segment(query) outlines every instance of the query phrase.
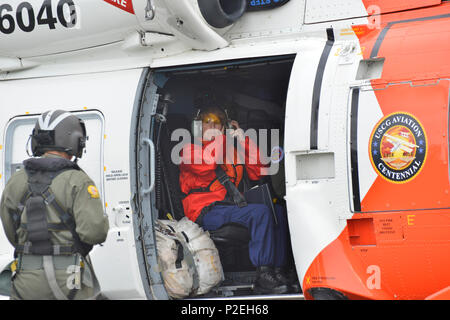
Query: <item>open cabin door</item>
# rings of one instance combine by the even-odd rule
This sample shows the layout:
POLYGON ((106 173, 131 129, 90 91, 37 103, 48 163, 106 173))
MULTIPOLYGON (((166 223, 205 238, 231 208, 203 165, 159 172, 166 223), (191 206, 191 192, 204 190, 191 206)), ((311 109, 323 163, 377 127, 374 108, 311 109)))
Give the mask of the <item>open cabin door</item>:
POLYGON ((154 230, 154 222, 157 218, 158 214, 155 204, 155 168, 156 164, 155 153, 155 144, 153 140, 153 133, 155 126, 156 109, 158 105, 159 97, 157 93, 158 86, 154 83, 156 75, 148 69, 143 74, 138 87, 141 91, 137 95, 132 118, 132 128, 136 128, 135 135, 131 136, 130 146, 132 198, 132 203, 134 214, 133 219, 136 243, 136 248, 140 271, 145 293, 148 299, 161 300, 165 300, 169 299, 160 274, 158 268, 156 241, 154 230))

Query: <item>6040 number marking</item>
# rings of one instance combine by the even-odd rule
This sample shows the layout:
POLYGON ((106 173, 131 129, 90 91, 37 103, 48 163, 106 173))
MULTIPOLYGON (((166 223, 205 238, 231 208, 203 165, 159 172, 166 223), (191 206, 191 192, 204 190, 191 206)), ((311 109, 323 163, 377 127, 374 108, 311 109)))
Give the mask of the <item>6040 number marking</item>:
POLYGON ((54 16, 52 8, 52 0, 45 0, 42 5, 36 16, 33 6, 28 2, 23 2, 19 4, 16 10, 15 19, 12 13, 13 9, 11 5, 5 4, 0 5, 0 32, 4 34, 11 34, 16 30, 16 26, 24 32, 31 32, 35 29, 36 25, 48 25, 50 30, 56 29, 56 25, 58 22, 66 28, 74 28, 77 22, 77 12, 73 0, 60 0, 57 5, 57 17, 54 16), (69 7, 70 17, 67 21, 64 11, 65 6, 69 7))

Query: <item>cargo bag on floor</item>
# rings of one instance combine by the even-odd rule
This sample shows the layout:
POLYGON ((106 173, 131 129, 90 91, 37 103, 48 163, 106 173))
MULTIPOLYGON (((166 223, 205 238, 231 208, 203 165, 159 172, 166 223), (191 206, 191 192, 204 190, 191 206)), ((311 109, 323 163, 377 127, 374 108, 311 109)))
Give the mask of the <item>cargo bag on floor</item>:
POLYGON ((184 217, 181 221, 158 220, 155 228, 158 253, 158 262, 167 292, 173 298, 184 298, 190 296, 202 295, 208 293, 211 289, 219 284, 223 281, 224 277, 223 271, 218 252, 208 233, 196 224, 184 217))

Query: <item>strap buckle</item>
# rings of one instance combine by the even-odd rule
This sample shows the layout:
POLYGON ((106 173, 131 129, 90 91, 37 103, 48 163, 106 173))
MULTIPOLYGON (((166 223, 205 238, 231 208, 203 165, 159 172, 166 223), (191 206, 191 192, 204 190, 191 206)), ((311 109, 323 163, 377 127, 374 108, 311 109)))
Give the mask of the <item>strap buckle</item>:
POLYGON ((48 188, 42 193, 44 200, 44 201, 46 205, 50 205, 55 199, 55 195, 49 191, 49 188, 48 188))
POLYGON ((230 181, 229 176, 225 173, 224 173, 219 176, 218 174, 217 177, 218 181, 223 185, 227 182, 229 182, 230 181))

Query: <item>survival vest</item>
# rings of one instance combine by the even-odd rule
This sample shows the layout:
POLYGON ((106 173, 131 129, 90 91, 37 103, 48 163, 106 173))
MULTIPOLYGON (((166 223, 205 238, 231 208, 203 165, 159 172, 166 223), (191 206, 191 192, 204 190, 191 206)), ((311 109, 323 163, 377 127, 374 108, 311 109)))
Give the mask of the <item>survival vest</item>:
POLYGON ((85 257, 91 250, 93 246, 82 242, 76 231, 76 225, 72 215, 56 201, 55 196, 50 188, 52 181, 60 174, 68 170, 81 170, 78 165, 68 160, 61 158, 41 158, 37 159, 31 159, 24 161, 25 171, 28 177, 28 190, 22 198, 17 211, 13 216, 14 223, 17 237, 17 230, 21 227, 27 231, 27 240, 24 245, 16 245, 15 256, 20 253, 25 254, 48 255, 68 255, 79 253, 85 257), (71 232, 74 242, 72 246, 53 245, 50 234, 56 232, 66 230, 71 232), (48 223, 48 208, 51 207, 58 213, 61 222, 56 224, 48 223), (27 220, 27 224, 21 224, 21 217, 25 208, 26 210, 27 220))

